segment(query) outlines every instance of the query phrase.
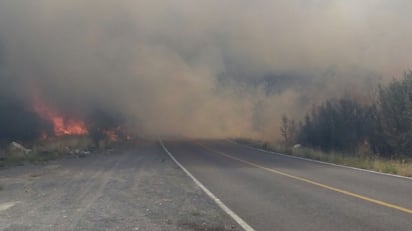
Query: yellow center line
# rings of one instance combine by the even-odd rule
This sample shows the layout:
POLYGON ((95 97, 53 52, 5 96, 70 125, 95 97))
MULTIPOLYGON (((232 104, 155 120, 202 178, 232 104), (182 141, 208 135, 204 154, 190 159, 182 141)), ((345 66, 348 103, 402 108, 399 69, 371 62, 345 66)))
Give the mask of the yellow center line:
POLYGON ((412 209, 410 209, 393 204, 382 201, 358 194, 321 183, 301 177, 292 175, 272 168, 265 167, 261 165, 245 160, 241 159, 225 153, 209 148, 202 144, 197 143, 205 149, 230 159, 235 160, 244 164, 251 166, 267 171, 280 175, 313 185, 330 190, 336 192, 366 201, 386 207, 401 211, 412 215, 412 209))

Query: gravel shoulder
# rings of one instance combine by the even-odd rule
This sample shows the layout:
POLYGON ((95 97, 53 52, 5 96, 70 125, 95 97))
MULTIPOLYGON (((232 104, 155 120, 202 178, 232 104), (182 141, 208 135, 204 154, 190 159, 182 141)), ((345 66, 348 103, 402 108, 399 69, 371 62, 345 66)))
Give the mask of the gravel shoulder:
POLYGON ((100 153, 93 153, 83 158, 71 158, 50 162, 44 165, 28 165, 0 170, 0 230, 148 230, 152 231, 161 230, 241 230, 237 224, 218 207, 167 156, 156 142, 148 141, 142 141, 134 145, 100 153))

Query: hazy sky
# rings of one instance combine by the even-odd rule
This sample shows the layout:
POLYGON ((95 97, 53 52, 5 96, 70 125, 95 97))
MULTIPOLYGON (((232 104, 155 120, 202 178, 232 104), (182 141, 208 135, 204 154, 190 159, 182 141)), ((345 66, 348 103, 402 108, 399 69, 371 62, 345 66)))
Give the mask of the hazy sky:
POLYGON ((130 125, 146 134, 177 134, 214 137, 247 135, 271 137, 277 134, 279 119, 282 114, 291 114, 299 117, 311 104, 328 97, 338 96, 352 91, 361 92, 375 81, 397 77, 412 67, 412 0, 303 0, 221 1, 165 0, 161 1, 145 0, 0 0, 0 88, 8 88, 8 96, 21 97, 29 102, 34 91, 60 110, 80 116, 88 113, 97 106, 121 113, 128 118, 130 125), (268 80, 276 91, 268 94, 268 80))

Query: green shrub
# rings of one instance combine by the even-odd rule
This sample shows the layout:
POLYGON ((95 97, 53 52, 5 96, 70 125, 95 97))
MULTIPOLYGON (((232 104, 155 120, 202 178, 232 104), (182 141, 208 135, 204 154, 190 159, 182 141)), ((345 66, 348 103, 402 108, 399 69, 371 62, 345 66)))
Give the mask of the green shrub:
POLYGON ((398 171, 395 165, 389 163, 387 164, 386 164, 382 170, 382 172, 392 174, 397 174, 398 172, 398 171))

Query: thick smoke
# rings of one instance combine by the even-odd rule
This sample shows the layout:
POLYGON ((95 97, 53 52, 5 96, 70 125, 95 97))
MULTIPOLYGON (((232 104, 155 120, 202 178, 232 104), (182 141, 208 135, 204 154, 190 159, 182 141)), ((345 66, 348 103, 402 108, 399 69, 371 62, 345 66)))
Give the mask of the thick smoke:
POLYGON ((409 13, 412 2, 407 0, 367 0, 361 1, 351 0, 225 1, 209 0, 205 1, 177 0, 154 1, 148 0, 35 0, 4 1, 0 2, 0 83, 3 97, 19 99, 30 105, 33 95, 37 94, 62 112, 85 117, 94 113, 96 109, 110 111, 125 118, 129 127, 141 134, 150 135, 164 134, 209 137, 242 136, 272 138, 277 134, 279 119, 285 112, 299 117, 314 103, 327 97, 345 94, 365 94, 365 89, 377 83, 382 76, 389 79, 399 75, 412 66, 412 31, 409 26, 412 18, 409 13))

